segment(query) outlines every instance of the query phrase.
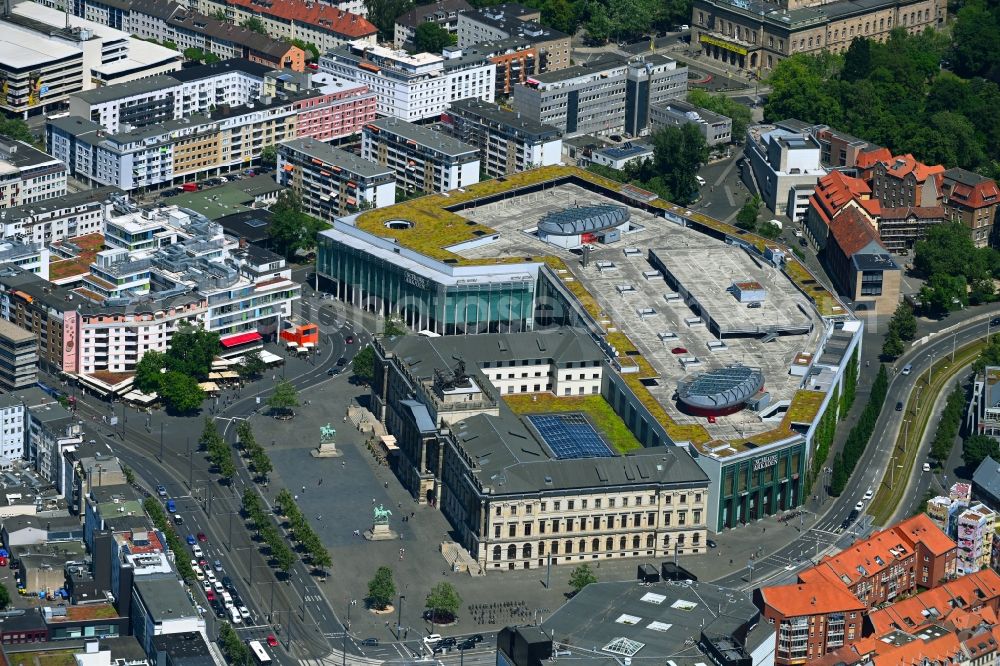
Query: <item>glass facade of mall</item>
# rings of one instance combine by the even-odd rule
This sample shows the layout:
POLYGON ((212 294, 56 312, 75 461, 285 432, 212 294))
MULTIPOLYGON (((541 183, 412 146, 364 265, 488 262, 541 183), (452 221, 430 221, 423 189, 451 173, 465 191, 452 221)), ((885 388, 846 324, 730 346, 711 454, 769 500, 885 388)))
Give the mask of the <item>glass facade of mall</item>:
POLYGON ((772 515, 780 511, 790 509, 800 504, 804 475, 805 441, 751 458, 745 458, 729 464, 722 463, 719 505, 716 530, 729 528, 772 515))
POLYGON ((535 281, 531 279, 512 281, 489 281, 481 278, 464 284, 444 285, 422 275, 322 235, 319 240, 317 267, 320 278, 330 282, 325 286, 337 299, 380 315, 397 314, 415 331, 428 330, 443 335, 452 334, 492 332, 518 332, 532 330, 535 311, 535 281))

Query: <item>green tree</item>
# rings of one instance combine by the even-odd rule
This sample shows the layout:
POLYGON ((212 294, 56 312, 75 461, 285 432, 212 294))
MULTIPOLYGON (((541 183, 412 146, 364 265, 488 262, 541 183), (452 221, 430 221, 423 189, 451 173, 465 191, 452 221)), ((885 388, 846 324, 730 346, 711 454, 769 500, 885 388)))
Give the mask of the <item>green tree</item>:
POLYGON ((895 330, 901 340, 906 341, 911 341, 916 337, 917 329, 917 322, 912 308, 907 302, 902 302, 897 307, 889 323, 890 330, 895 330))
POLYGON ((211 13, 211 17, 218 21, 222 22, 226 22, 229 20, 224 10, 218 9, 211 13))
POLYGON ((199 386, 197 380, 192 376, 176 371, 169 371, 162 376, 159 388, 159 397, 164 400, 169 411, 180 414, 188 413, 199 409, 204 399, 204 392, 199 386))
POLYGON ((276 203, 271 207, 272 217, 269 227, 269 235, 279 252, 290 258, 299 250, 304 250, 315 246, 317 233, 325 226, 321 221, 306 214, 302 210, 301 198, 293 191, 285 189, 281 192, 276 203))
POLYGON ((977 359, 973 362, 972 367, 973 371, 977 373, 983 373, 986 367, 991 366, 1000 365, 1000 335, 991 335, 987 345, 980 353, 977 359))
POLYGON ((316 44, 299 39, 291 39, 290 43, 306 51, 308 60, 318 61, 321 55, 316 44))
POLYGON ((183 50, 182 54, 186 60, 202 62, 205 58, 205 53, 202 49, 195 47, 190 47, 183 50))
POLYGON ((979 434, 973 434, 965 439, 963 443, 962 454, 963 461, 967 470, 974 470, 988 456, 997 461, 1000 461, 1000 443, 995 439, 987 435, 979 434))
POLYGON ((542 16, 542 23, 557 30, 571 35, 575 33, 579 23, 576 10, 573 4, 568 0, 546 0, 541 4, 542 16))
POLYGON ((288 414, 292 412, 293 408, 299 406, 298 395, 296 389, 290 382, 282 379, 275 387, 271 395, 268 399, 267 403, 271 410, 280 414, 288 414))
POLYGON ((135 472, 129 467, 125 465, 122 465, 122 472, 125 479, 127 483, 131 485, 135 485, 136 481, 135 472))
POLYGON ((438 54, 446 47, 451 45, 452 41, 451 35, 447 30, 436 23, 431 21, 425 21, 418 26, 415 31, 414 42, 415 48, 417 52, 428 52, 438 54))
POLYGON ((364 0, 367 18, 371 23, 375 25, 379 32, 378 36, 380 41, 393 41, 396 19, 411 8, 412 4, 409 0, 364 0))
POLYGON ((268 167, 275 167, 277 160, 277 150, 275 145, 267 145, 260 151, 260 161, 263 166, 268 167))
POLYGON ((166 40, 161 44, 167 48, 176 51, 180 50, 177 44, 170 40, 166 40))
POLYGON ((203 430, 198 442, 199 446, 199 450, 206 451, 210 451, 220 443, 224 443, 219 431, 215 419, 205 415, 203 425, 203 430))
POLYGON ((372 607, 378 610, 385 610, 396 595, 396 587, 393 579, 393 575, 390 568, 383 566, 378 568, 374 576, 368 583, 368 600, 372 607))
POLYGON ((0 584, 0 610, 5 610, 10 604, 11 600, 9 592, 5 585, 0 584))
POLYGON ((691 123, 680 127, 665 127, 654 133, 652 139, 654 154, 652 167, 657 174, 653 180, 659 180, 675 203, 685 205, 694 200, 698 193, 698 185, 695 178, 699 168, 708 158, 708 149, 704 138, 697 127, 691 123))
POLYGON ((579 593, 582 589, 591 584, 596 583, 598 579, 590 566, 586 564, 583 564, 578 566, 570 573, 569 584, 575 593, 579 593))
POLYGON ((184 322, 171 337, 170 346, 166 355, 166 366, 169 371, 174 371, 187 375, 197 382, 206 381, 213 361, 220 348, 219 337, 218 333, 207 331, 199 326, 193 326, 184 322))
POLYGON ((756 194, 748 198, 737 214, 737 226, 742 229, 753 232, 757 230, 757 220, 762 202, 761 198, 756 194))
POLYGON ((136 365, 134 380, 134 385, 138 390, 148 394, 159 391, 163 371, 166 366, 166 355, 156 350, 150 350, 145 352, 140 360, 136 365))
POLYGON ((873 62, 871 50, 871 42, 865 38, 858 37, 852 41, 845 56, 841 74, 841 78, 847 81, 855 82, 866 78, 871 74, 873 62))
POLYGON ((352 363, 352 367, 354 375, 364 382, 371 382, 374 377, 374 369, 375 355, 374 350, 371 346, 367 346, 354 356, 352 363))
POLYGON ((930 314, 941 315, 968 305, 968 292, 966 280, 963 276, 953 276, 941 273, 937 273, 932 275, 919 292, 920 301, 930 314))
POLYGON ((267 30, 263 21, 259 17, 253 16, 241 22, 241 27, 263 35, 268 35, 267 30))
POLYGON ((383 331, 384 335, 391 337, 404 335, 408 332, 405 323, 399 317, 392 315, 385 317, 383 331))
POLYGON ((237 366, 237 370, 242 377, 247 378, 257 378, 265 371, 266 365, 259 350, 250 350, 242 356, 241 363, 237 366))
POLYGON ((12 139, 31 144, 34 144, 35 139, 28 125, 24 120, 0 117, 0 135, 6 136, 12 139))
POLYGON ((905 347, 897 331, 890 328, 889 332, 884 340, 881 352, 882 357, 888 360, 897 358, 904 353, 905 347))
POLYGON ((432 611, 437 621, 450 621, 454 619, 461 605, 461 598, 453 585, 447 582, 442 582, 435 585, 427 596, 425 604, 426 608, 432 611))
POLYGON ((586 18, 585 27, 589 40, 594 43, 602 44, 607 42, 612 35, 614 28, 611 18, 609 16, 607 8, 603 2, 599 0, 591 0, 585 7, 586 18))

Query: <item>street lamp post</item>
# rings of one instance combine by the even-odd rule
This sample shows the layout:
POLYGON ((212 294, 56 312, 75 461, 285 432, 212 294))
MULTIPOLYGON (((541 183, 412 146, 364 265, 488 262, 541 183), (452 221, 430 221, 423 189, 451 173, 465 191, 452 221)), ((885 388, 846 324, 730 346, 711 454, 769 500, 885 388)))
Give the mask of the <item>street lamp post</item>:
POLYGON ((405 602, 405 595, 400 595, 399 604, 397 611, 397 637, 396 635, 397 640, 400 640, 401 632, 401 616, 404 600, 405 602))

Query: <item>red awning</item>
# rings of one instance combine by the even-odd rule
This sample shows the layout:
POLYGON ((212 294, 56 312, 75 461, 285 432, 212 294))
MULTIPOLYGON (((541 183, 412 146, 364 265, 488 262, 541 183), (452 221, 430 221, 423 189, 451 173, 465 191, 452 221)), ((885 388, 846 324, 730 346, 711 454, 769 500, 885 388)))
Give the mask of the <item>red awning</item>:
POLYGON ((261 334, 255 331, 235 335, 225 338, 221 338, 220 342, 224 347, 229 348, 248 343, 262 340, 261 334))

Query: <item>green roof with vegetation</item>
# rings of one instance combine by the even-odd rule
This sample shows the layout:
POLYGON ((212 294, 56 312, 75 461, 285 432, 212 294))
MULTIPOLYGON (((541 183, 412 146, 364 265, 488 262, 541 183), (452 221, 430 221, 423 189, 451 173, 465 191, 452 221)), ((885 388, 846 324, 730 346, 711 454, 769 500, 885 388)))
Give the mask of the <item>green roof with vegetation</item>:
POLYGON ((600 395, 559 397, 548 393, 503 396, 509 408, 518 415, 577 412, 584 413, 620 454, 641 449, 641 445, 623 421, 600 395))
MULTIPOLYGON (((616 193, 635 188, 576 167, 549 166, 479 183, 461 190, 425 196, 392 206, 365 211, 356 218, 354 226, 372 235, 391 239, 398 244, 434 259, 454 265, 488 265, 528 262, 543 263, 551 269, 584 309, 606 331, 606 341, 618 351, 623 380, 673 441, 705 446, 713 444, 713 438, 703 425, 677 423, 640 380, 657 377, 658 373, 624 332, 618 329, 583 283, 575 277, 563 260, 555 256, 486 258, 467 259, 449 250, 451 246, 499 233, 494 229, 467 219, 446 209, 465 203, 550 182, 554 185, 569 179, 579 179, 616 193), (391 229, 385 225, 394 219, 413 223, 409 228, 391 229)), ((647 205, 682 215, 709 229, 738 238, 763 252, 769 246, 784 249, 786 257, 785 275, 814 303, 822 316, 845 315, 846 311, 836 298, 795 258, 789 248, 721 221, 657 198, 647 205)), ((785 416, 777 428, 739 441, 725 442, 735 450, 744 450, 747 444, 758 446, 782 440, 795 435, 790 423, 808 422, 818 414, 823 394, 812 391, 797 391, 785 416)), ((534 412, 587 411, 561 402, 575 398, 552 398, 549 408, 531 408, 534 412)), ((522 398, 506 396, 506 400, 515 412, 526 413, 522 398)), ((626 433, 628 429, 602 398, 596 400, 605 405, 626 433)), ((629 433, 631 440, 614 435, 616 442, 631 441, 638 448, 639 442, 629 433)))

